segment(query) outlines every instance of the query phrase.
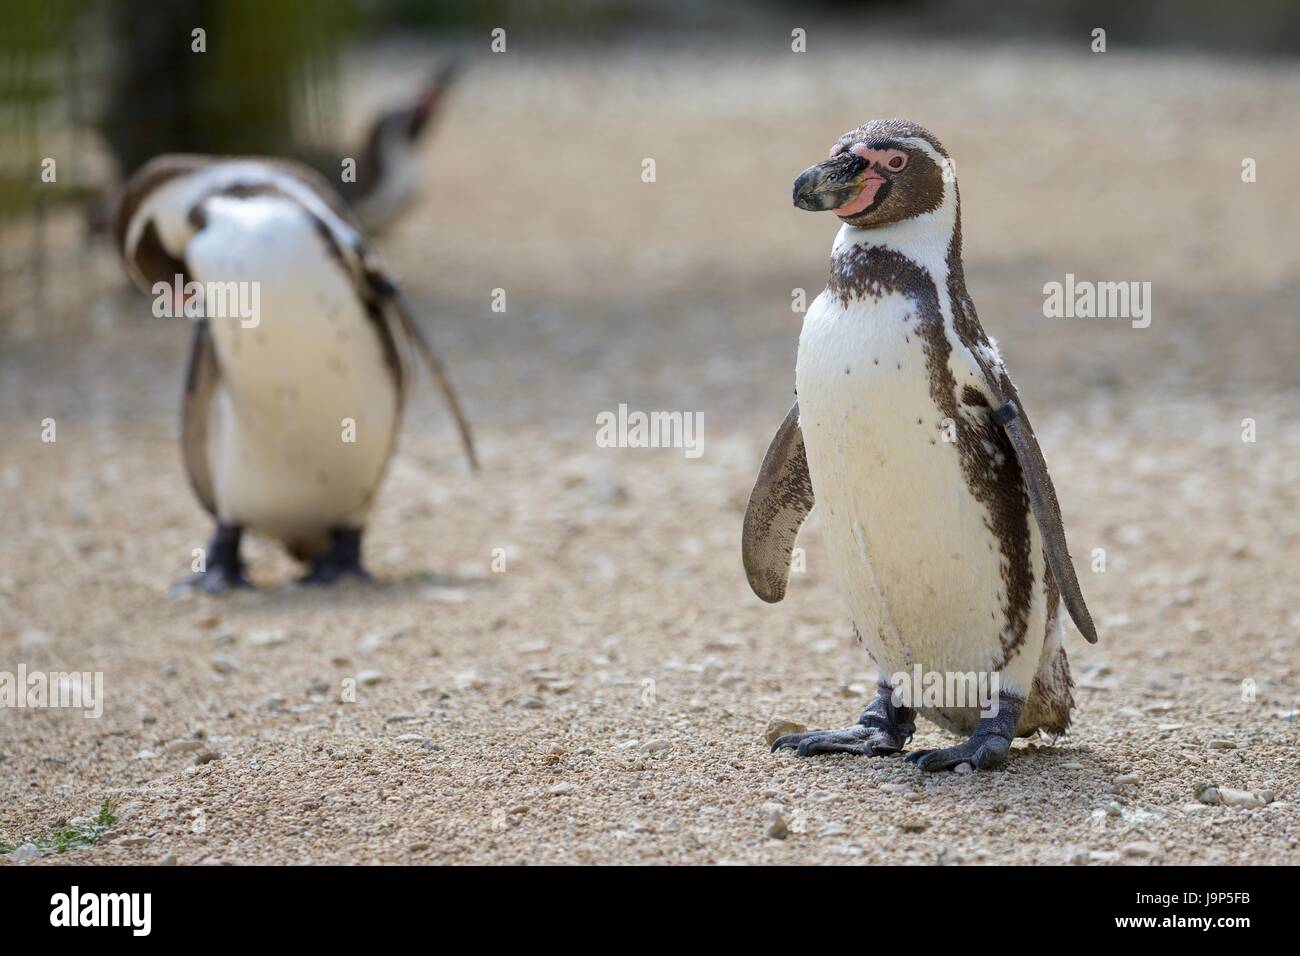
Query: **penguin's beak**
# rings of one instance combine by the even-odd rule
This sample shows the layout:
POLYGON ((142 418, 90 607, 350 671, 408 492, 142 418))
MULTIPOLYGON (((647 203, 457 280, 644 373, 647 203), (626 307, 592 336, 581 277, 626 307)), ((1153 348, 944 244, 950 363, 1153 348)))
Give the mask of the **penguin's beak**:
POLYGON ((461 68, 461 61, 457 58, 453 58, 442 65, 433 75, 413 106, 410 116, 408 132, 411 139, 419 137, 437 110, 440 103, 446 92, 453 84, 461 68))
POLYGON ((828 160, 805 170, 796 178, 793 187, 793 202, 796 207, 810 211, 821 211, 839 208, 851 202, 858 196, 863 184, 863 175, 871 168, 867 161, 846 150, 828 160))
POLYGON ((407 115, 407 134, 409 139, 414 140, 418 138, 428 124, 436 109, 442 91, 437 87, 429 87, 422 91, 419 97, 407 115))

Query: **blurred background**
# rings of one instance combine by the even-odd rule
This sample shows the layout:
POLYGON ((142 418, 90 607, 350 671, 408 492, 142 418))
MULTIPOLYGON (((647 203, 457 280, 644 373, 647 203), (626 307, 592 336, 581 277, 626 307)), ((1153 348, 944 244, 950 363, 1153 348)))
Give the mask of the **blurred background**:
MULTIPOLYGON (((791 207, 790 183, 844 132, 873 117, 906 116, 932 129, 954 157, 962 194, 967 280, 985 329, 996 338, 1031 412, 1060 493, 1076 560, 1104 551, 1106 572, 1080 574, 1103 637, 1096 650, 1071 639, 1079 674, 1094 674, 1075 739, 1100 751, 1152 753, 1170 741, 1111 712, 1146 693, 1174 700, 1163 725, 1210 733, 1248 675, 1262 687, 1249 732, 1292 743, 1300 684, 1295 556, 1299 554, 1300 248, 1300 5, 1290 2, 1109 2, 767 2, 302 0, 0 0, 0 540, 0 651, 23 646, 33 662, 88 649, 94 663, 137 678, 124 688, 179 735, 200 722, 229 735, 228 753, 286 760, 256 702, 269 692, 296 699, 339 658, 424 680, 467 738, 512 747, 493 714, 535 693, 529 668, 563 673, 578 689, 555 705, 578 737, 639 719, 617 705, 619 681, 653 673, 694 752, 744 747, 775 709, 838 726, 855 706, 842 684, 867 666, 852 641, 811 521, 808 569, 779 608, 758 607, 739 568, 739 521, 762 450, 790 404, 800 319, 791 297, 823 289, 835 222, 791 207), (337 172, 339 157, 361 156, 373 125, 437 83, 437 111, 418 140, 418 188, 374 238, 447 360, 479 435, 483 476, 464 476, 454 431, 430 388, 416 396, 366 544, 375 590, 241 595, 220 607, 221 620, 162 597, 210 530, 180 467, 178 399, 190 329, 150 315, 149 301, 127 285, 102 223, 121 178, 155 152, 179 150, 296 156, 337 172), (596 414, 619 406, 702 412, 705 455, 595 448, 596 414), (1066 278, 1152 283, 1152 324, 1043 317, 1044 285, 1066 278), (232 687, 206 661, 223 628, 287 628, 299 643, 273 668, 247 669, 232 687), (356 634, 383 624, 416 638, 355 653, 356 634), (493 547, 511 554, 510 575, 482 573, 493 547), (57 446, 39 441, 45 419, 58 421, 57 446), (41 181, 44 159, 56 160, 57 181, 41 181)), ((252 544, 252 578, 271 587, 293 574, 280 551, 252 544)), ((66 776, 123 787, 137 778, 123 755, 66 776)), ((361 705, 330 717, 339 740, 367 731, 361 705)), ((392 683, 389 711, 429 706, 408 683, 392 683)), ((13 774, 16 814, 44 813, 13 774)), ((543 709, 517 712, 512 723, 552 719, 552 697, 543 709)), ((493 843, 465 844, 464 858, 491 858, 493 843)), ((1038 858, 1073 824, 1061 817, 1038 858)), ((459 792, 438 813, 473 804, 459 792)))

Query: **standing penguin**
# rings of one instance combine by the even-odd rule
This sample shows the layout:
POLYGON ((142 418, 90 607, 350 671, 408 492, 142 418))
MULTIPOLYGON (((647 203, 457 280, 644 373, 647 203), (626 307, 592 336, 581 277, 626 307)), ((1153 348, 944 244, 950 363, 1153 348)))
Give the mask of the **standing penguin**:
POLYGON ((1063 644, 1062 602, 1089 643, 1097 637, 1069 556, 1054 488, 1028 419, 993 340, 982 329, 964 282, 958 190, 951 162, 936 137, 914 122, 875 120, 839 137, 827 161, 804 171, 794 183, 794 205, 809 211, 833 210, 843 224, 832 249, 829 283, 807 311, 798 349, 795 403, 767 452, 744 519, 743 558, 750 585, 761 599, 775 603, 785 595, 794 537, 815 502, 819 506, 836 582, 848 600, 855 628, 881 675, 877 693, 852 728, 785 735, 773 744, 804 756, 839 751, 875 756, 900 752, 914 732, 916 712, 969 739, 956 747, 912 752, 905 758, 932 772, 967 764, 979 769, 1004 763, 1014 736, 1064 732, 1070 721, 1073 685, 1063 644), (955 686, 954 675, 982 675, 999 691, 987 710, 969 700, 899 698, 889 676, 918 670, 955 686))
POLYGON ((196 317, 181 418, 183 455, 195 493, 217 523, 204 570, 181 583, 214 593, 247 584, 239 551, 242 534, 248 529, 282 541, 294 556, 311 564, 305 583, 329 583, 344 577, 368 577, 360 564, 362 528, 391 456, 409 381, 408 358, 412 347, 425 356, 449 400, 472 464, 476 466, 472 442, 453 392, 399 292, 373 258, 356 221, 323 179, 306 167, 283 161, 168 155, 146 163, 125 186, 114 217, 114 234, 130 277, 166 308, 196 317))

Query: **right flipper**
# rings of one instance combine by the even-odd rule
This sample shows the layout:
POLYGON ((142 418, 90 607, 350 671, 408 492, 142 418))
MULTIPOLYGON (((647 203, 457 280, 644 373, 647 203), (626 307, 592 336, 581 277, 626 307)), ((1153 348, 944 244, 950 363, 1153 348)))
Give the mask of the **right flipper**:
POLYGON ((766 602, 775 603, 783 599, 787 587, 793 546, 799 530, 815 503, 799 421, 799 406, 796 402, 778 429, 768 449, 750 497, 743 524, 742 556, 749 583, 755 594, 766 602))
POLYGON ((184 461, 192 486, 203 507, 216 518, 217 511, 212 476, 208 460, 209 416, 213 393, 220 380, 220 372, 207 318, 195 323, 186 377, 183 404, 181 442, 184 461))

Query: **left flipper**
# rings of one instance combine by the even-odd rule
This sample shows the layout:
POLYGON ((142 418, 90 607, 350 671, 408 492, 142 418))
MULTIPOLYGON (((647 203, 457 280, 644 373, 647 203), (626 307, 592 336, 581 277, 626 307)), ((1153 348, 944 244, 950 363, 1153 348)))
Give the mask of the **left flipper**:
POLYGON ((1043 455, 1032 429, 1028 427, 1015 398, 1007 400, 991 414, 992 422, 1006 431, 1017 456, 1032 510, 1043 537, 1046 560, 1066 607, 1079 630, 1090 644, 1098 642, 1095 627, 1082 595, 1079 583, 1068 551, 1059 504, 1043 455))

